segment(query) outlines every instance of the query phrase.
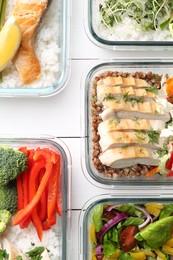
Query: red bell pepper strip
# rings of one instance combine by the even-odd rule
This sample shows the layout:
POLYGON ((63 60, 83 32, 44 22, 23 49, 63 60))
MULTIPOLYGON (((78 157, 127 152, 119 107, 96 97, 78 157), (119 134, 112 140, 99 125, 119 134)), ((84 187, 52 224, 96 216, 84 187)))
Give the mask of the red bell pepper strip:
POLYGON ((40 219, 37 211, 37 207, 34 207, 34 208, 31 215, 32 221, 37 231, 37 234, 40 240, 41 242, 42 240, 43 232, 42 223, 40 219))
POLYGON ((172 176, 173 176, 173 170, 172 170, 168 172, 166 176, 169 176, 167 177, 172 176))
POLYGON ((56 210, 59 216, 62 216, 62 193, 60 189, 58 190, 57 199, 56 210))
MULTIPOLYGON (((46 220, 47 216, 47 187, 46 187, 42 194, 38 205, 39 213, 39 217, 42 222, 44 222, 46 220)), ((39 177, 39 181, 40 183, 45 173, 45 169, 43 169, 40 172, 39 177)))
POLYGON ((51 226, 55 225, 56 223, 56 212, 54 212, 52 216, 48 219, 45 219, 47 220, 42 223, 43 229, 43 230, 47 230, 51 228, 51 226))
POLYGON ((52 226, 56 224, 56 212, 54 212, 48 219, 47 221, 49 226, 51 227, 52 226))
MULTIPOLYGON (((172 150, 170 157, 166 163, 165 167, 169 170, 171 170, 173 163, 173 152, 172 150)), ((172 144, 172 149, 173 147, 173 142, 172 144)))
MULTIPOLYGON (((31 169, 29 179, 29 201, 32 201, 36 193, 38 186, 38 181, 40 170, 45 167, 45 162, 41 160, 42 161, 39 161, 35 162, 31 169)), ((32 221, 37 231, 38 236, 41 242, 42 240, 42 223, 38 215, 37 211, 37 207, 34 207, 31 213, 31 215, 32 221)))
POLYGON ((58 186, 57 193, 56 206, 56 210, 59 216, 62 216, 62 201, 63 201, 62 197, 61 182, 61 170, 59 167, 59 169, 60 173, 59 171, 58 186))
MULTIPOLYGON (((35 152, 34 149, 27 150, 27 148, 26 147, 22 147, 18 149, 27 156, 28 162, 28 166, 26 171, 21 175, 23 186, 23 197, 24 203, 23 208, 25 208, 29 202, 29 177, 32 166, 34 161, 33 162, 33 157, 35 152)), ((30 223, 31 219, 29 216, 24 222, 20 223, 20 228, 24 228, 28 227, 29 223, 30 223)), ((20 210, 19 207, 18 210, 20 210)))
POLYGON ((13 225, 16 225, 26 220, 31 213, 33 209, 38 203, 45 188, 48 182, 52 172, 53 164, 51 161, 51 156, 45 152, 41 151, 36 151, 34 158, 35 161, 39 160, 40 157, 45 159, 46 163, 45 168, 45 173, 41 182, 35 195, 28 205, 23 209, 19 211, 18 212, 14 217, 13 221, 13 225))
POLYGON ((56 207, 57 196, 59 187, 60 177, 60 155, 57 155, 57 160, 56 164, 54 164, 52 171, 50 180, 48 186, 48 194, 47 211, 48 221, 49 223, 49 218, 54 214, 56 207))

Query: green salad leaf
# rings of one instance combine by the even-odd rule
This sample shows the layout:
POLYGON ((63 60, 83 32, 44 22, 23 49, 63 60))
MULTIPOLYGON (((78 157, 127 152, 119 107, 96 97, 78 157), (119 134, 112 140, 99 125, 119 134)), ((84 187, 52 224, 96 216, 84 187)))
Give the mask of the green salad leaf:
POLYGON ((160 213, 159 218, 160 219, 168 217, 173 214, 173 204, 169 204, 165 205, 163 209, 162 209, 160 213))
POLYGON ((93 224, 94 222, 96 232, 97 232, 101 229, 103 225, 102 216, 104 207, 103 204, 98 204, 94 209, 92 217, 93 221, 93 224))
POLYGON ((164 218, 163 218, 156 221, 150 224, 143 229, 138 233, 135 236, 136 239, 141 241, 142 239, 146 241, 146 242, 152 249, 156 249, 160 247, 166 243, 171 237, 171 233, 173 222, 173 216, 168 217, 164 218))

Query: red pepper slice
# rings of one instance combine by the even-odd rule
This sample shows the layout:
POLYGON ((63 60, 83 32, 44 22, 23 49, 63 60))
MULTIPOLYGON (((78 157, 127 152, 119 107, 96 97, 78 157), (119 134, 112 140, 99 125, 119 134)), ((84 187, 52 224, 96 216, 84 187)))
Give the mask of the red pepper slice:
POLYGON ((57 195, 58 193, 60 178, 60 155, 57 156, 56 164, 54 164, 52 171, 51 176, 48 187, 48 198, 47 207, 47 211, 48 221, 54 213, 56 208, 57 195))
POLYGON ((172 170, 168 172, 166 176, 169 176, 167 177, 172 176, 173 176, 173 170, 172 170))
POLYGON ((173 152, 172 150, 170 157, 167 161, 165 167, 169 170, 171 170, 173 163, 173 152))
POLYGON ((51 175, 52 170, 53 166, 53 163, 52 163, 50 154, 47 153, 43 151, 36 151, 34 158, 35 161, 39 160, 40 158, 44 158, 46 162, 45 169, 45 173, 41 182, 35 195, 28 205, 23 209, 18 212, 14 217, 13 221, 13 225, 16 225, 26 220, 33 210, 33 208, 37 205, 46 186, 48 182, 51 175))
POLYGON ((18 199, 18 203, 17 207, 18 205, 18 210, 19 210, 23 209, 24 205, 24 192, 22 180, 22 175, 19 175, 17 178, 16 185, 17 183, 17 189, 18 199))
MULTIPOLYGON (((38 205, 39 211, 39 217, 42 222, 44 222, 47 218, 47 187, 46 187, 42 194, 38 205)), ((45 169, 43 169, 40 172, 39 177, 39 181, 40 183, 45 173, 45 169)))

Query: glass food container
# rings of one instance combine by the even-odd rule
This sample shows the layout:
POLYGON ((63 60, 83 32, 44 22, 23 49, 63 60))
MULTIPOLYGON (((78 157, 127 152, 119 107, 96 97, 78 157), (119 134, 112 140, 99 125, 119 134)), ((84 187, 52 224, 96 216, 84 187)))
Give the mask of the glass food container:
POLYGON ((154 174, 154 170, 158 172, 157 166, 161 167, 162 156, 165 161, 169 159, 168 152, 168 147, 165 142, 171 143, 172 137, 172 131, 168 130, 172 122, 172 104, 166 101, 167 97, 165 83, 166 78, 173 76, 173 61, 156 60, 123 59, 102 62, 95 64, 83 78, 82 83, 82 114, 81 119, 82 131, 81 152, 81 159, 83 171, 86 177, 89 181, 97 186, 105 188, 114 188, 120 185, 135 185, 139 186, 144 185, 172 185, 173 179, 168 172, 163 161, 164 171, 159 170, 160 174, 154 174), (152 165, 142 157, 157 158, 158 162, 151 162, 152 165), (108 82, 116 79, 123 80, 123 83, 119 81, 118 84, 108 82), (165 112, 168 116, 167 120, 162 117, 165 112), (154 108, 154 110, 148 109, 148 106, 154 108), (148 92, 140 94, 143 90, 148 92), (144 153, 150 151, 148 155, 144 153), (133 159, 128 162, 128 158, 133 159), (132 82, 135 78, 136 83, 132 82), (143 82, 146 87, 142 86, 143 82), (132 81, 128 82, 131 78, 132 81), (162 132, 166 127, 167 129, 162 132), (148 122, 150 126, 147 126, 148 122), (128 155, 125 155, 126 151, 128 155), (141 160, 144 160, 142 164, 141 160))
MULTIPOLYGON (((52 0, 54 1, 49 1, 47 9, 39 25, 35 36, 34 45, 35 51, 39 61, 41 67, 41 71, 39 79, 35 81, 30 84, 24 84, 20 78, 17 70, 12 62, 2 73, 2 83, 0 83, 0 97, 48 97, 56 94, 60 92, 66 85, 69 77, 70 71, 69 49, 70 37, 69 25, 70 23, 70 4, 68 0, 52 0)), ((11 13, 14 7, 10 0, 7 4, 7 18, 11 13)), ((27 64, 23 66, 27 66, 27 64)))
POLYGON ((134 2, 126 1, 121 2, 109 0, 87 0, 84 7, 85 17, 85 28, 88 36, 92 42, 100 47, 111 49, 133 49, 144 50, 148 49, 157 50, 172 49, 173 43, 173 33, 171 17, 172 7, 171 0, 169 3, 159 4, 156 7, 151 1, 145 0, 143 4, 139 1, 134 2), (150 16, 152 12, 153 16, 150 16))
POLYGON ((166 251, 172 247, 171 242, 172 218, 173 220, 172 212, 173 202, 172 198, 165 198, 158 194, 153 195, 147 191, 142 194, 133 192, 130 193, 126 190, 124 190, 124 195, 116 194, 106 194, 92 198, 83 207, 79 219, 80 230, 79 233, 79 260, 104 259, 132 259, 130 260, 139 259, 150 259, 149 257, 157 258, 158 254, 164 259, 164 255, 170 256, 166 251), (166 228, 168 232, 160 232, 161 230, 160 224, 163 224, 162 228, 166 228), (166 221, 171 221, 170 226, 166 221), (152 234, 148 231, 151 227, 152 234), (163 234, 167 235, 166 236, 164 241, 163 234), (141 237, 139 242, 139 233, 141 237), (136 234, 136 239, 133 238, 136 234), (167 211, 168 208, 171 209, 167 211))
POLYGON ((50 229, 43 231, 43 237, 41 243, 38 237, 36 231, 32 223, 26 228, 21 229, 18 225, 13 227, 10 225, 5 231, 5 236, 12 244, 25 253, 30 250, 25 251, 26 249, 38 246, 42 246, 46 247, 49 251, 51 255, 51 259, 61 259, 65 260, 70 258, 70 239, 71 235, 70 224, 70 215, 71 186, 71 156, 69 151, 65 144, 61 140, 51 136, 27 137, 1 136, 0 139, 0 147, 10 147, 14 149, 18 149, 24 147, 31 149, 44 148, 49 149, 60 155, 60 191, 62 194, 62 215, 56 214, 56 224, 51 227, 50 229))

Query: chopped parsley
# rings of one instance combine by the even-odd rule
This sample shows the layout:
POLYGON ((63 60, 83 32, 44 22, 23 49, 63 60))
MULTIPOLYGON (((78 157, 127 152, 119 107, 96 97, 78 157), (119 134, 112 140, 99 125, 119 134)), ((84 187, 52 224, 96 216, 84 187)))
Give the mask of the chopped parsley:
POLYGON ((147 131, 143 130, 140 131, 136 130, 136 135, 138 139, 142 141, 146 139, 145 138, 144 136, 140 136, 141 134, 144 135, 148 136, 149 140, 149 143, 153 144, 157 143, 158 145, 159 141, 160 131, 152 130, 147 131))
POLYGON ((145 90, 152 93, 156 95, 158 94, 158 89, 154 86, 147 86, 149 87, 145 87, 145 90))
POLYGON ((7 259, 8 260, 9 258, 9 256, 7 252, 5 251, 7 250, 0 249, 0 260, 6 260, 7 259))
POLYGON ((168 148, 166 143, 162 145, 164 146, 156 151, 159 156, 159 157, 163 157, 164 155, 168 153, 168 148))
POLYGON ((41 260, 42 258, 42 256, 41 256, 45 249, 44 247, 40 246, 39 247, 35 247, 35 248, 25 253, 29 255, 27 256, 29 256, 31 260, 41 260))

